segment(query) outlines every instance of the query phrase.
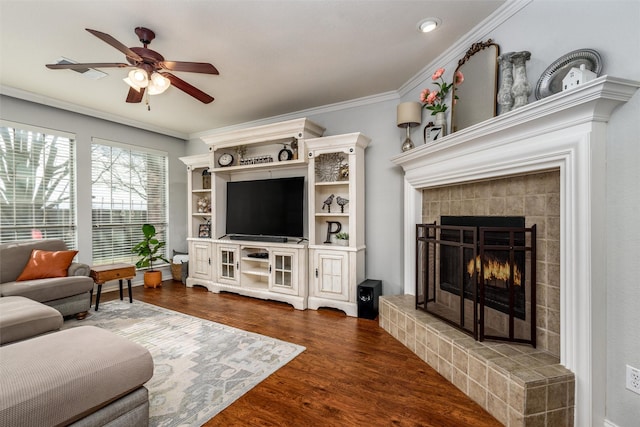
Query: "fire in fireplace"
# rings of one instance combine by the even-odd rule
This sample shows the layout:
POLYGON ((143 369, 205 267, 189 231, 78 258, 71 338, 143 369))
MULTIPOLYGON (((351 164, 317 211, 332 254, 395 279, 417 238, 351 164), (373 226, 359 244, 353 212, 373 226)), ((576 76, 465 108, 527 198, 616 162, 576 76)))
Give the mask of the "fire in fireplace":
MULTIPOLYGON (((466 250, 461 267, 457 257, 451 255, 455 248, 449 246, 444 246, 440 260, 441 266, 441 271, 446 272, 440 284, 442 290, 458 295, 460 286, 455 278, 459 273, 459 269, 463 268, 466 273, 463 278, 465 298, 472 298, 472 289, 477 286, 478 279, 473 276, 483 270, 485 298, 487 306, 507 314, 509 313, 509 287, 511 283, 514 288, 515 298, 514 313, 517 318, 525 319, 525 284, 522 280, 525 265, 524 252, 515 254, 513 263, 510 263, 508 250, 485 250, 481 266, 480 255, 472 256, 471 252, 466 250)), ((481 216, 441 216, 441 224, 448 226, 466 226, 476 228, 478 238, 480 227, 491 227, 497 229, 513 227, 524 228, 525 224, 525 217, 481 216)), ((509 234, 505 231, 493 231, 484 233, 485 238, 478 241, 477 246, 483 245, 487 247, 504 247, 509 245, 509 234)), ((445 230, 442 231, 442 240, 455 240, 455 230, 445 230)), ((515 236, 515 245, 524 246, 524 233, 518 232, 515 236)))
POLYGON ((525 228, 525 217, 443 216, 441 220, 442 225, 430 224, 418 224, 417 254, 416 306, 446 320, 481 340, 487 338, 530 343, 535 346, 535 227, 525 228))

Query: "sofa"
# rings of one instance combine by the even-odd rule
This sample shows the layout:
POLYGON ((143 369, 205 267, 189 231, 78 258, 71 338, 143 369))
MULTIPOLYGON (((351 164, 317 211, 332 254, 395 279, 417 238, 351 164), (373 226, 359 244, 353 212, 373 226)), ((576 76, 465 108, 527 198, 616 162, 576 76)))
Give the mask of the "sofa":
POLYGON ((149 352, 143 346, 101 328, 84 325, 16 342, 0 347, 0 427, 91 426, 127 427, 148 426, 149 418, 149 398, 144 383, 150 380, 153 374, 153 360, 149 352))
POLYGON ((67 251, 66 245, 62 240, 52 239, 43 239, 39 240, 15 241, 0 244, 0 297, 13 296, 22 296, 40 302, 56 309, 64 316, 75 316, 79 319, 83 319, 87 314, 90 307, 94 281, 89 277, 90 269, 86 264, 71 262, 66 272, 66 277, 51 277, 17 281, 32 258, 32 251, 36 249, 44 251, 67 251))
POLYGON ((146 427, 149 422, 149 396, 144 384, 152 378, 154 365, 149 350, 140 345, 109 331, 93 326, 82 325, 59 331, 63 323, 62 314, 54 308, 21 296, 0 297, 0 427, 88 426, 131 427, 146 427))

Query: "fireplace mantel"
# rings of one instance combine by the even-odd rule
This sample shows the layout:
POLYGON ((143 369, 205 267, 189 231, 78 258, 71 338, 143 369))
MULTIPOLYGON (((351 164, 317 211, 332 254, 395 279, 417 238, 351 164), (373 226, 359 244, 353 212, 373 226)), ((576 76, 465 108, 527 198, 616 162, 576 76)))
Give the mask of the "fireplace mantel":
POLYGON ((422 145, 392 158, 392 162, 404 169, 404 293, 413 295, 415 291, 415 224, 422 222, 422 189, 556 169, 560 170, 560 234, 561 306, 560 361, 576 375, 575 425, 602 425, 605 407, 606 361, 606 311, 602 302, 606 300, 606 254, 602 245, 591 245, 595 241, 605 241, 606 125, 614 109, 629 100, 640 86, 640 82, 602 76, 573 90, 559 93, 449 135, 434 143, 422 145))

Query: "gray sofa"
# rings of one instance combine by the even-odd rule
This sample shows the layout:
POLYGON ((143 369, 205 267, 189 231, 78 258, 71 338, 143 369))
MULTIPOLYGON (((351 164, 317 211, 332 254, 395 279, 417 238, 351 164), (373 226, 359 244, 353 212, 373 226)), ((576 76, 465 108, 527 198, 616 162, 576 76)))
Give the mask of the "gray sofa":
POLYGON ((109 331, 92 326, 77 326, 58 332, 63 323, 63 315, 54 308, 21 296, 7 296, 0 299, 0 427, 22 427, 71 426, 146 427, 149 421, 149 402, 148 391, 143 385, 152 378, 154 364, 149 351, 144 347, 109 331))
POLYGON ((14 427, 79 426, 140 427, 149 426, 149 403, 148 392, 144 385, 153 376, 153 361, 149 352, 142 346, 108 331, 92 326, 80 326, 27 339, 0 347, 0 427, 14 427))
POLYGON ((13 296, 23 296, 47 305, 56 309, 64 316, 74 315, 79 319, 84 318, 90 308, 93 285, 93 280, 89 277, 90 269, 86 264, 72 263, 68 270, 68 277, 61 277, 15 282, 26 265, 33 249, 38 249, 50 251, 58 251, 67 250, 66 244, 62 240, 50 239, 43 240, 14 241, 0 244, 0 297, 13 296))

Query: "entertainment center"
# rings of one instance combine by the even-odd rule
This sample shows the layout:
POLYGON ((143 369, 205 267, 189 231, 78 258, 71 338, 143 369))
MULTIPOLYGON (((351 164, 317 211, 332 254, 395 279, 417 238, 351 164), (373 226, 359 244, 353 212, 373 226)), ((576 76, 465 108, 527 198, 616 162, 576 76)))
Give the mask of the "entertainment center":
POLYGON ((364 152, 370 141, 366 136, 356 133, 323 137, 324 128, 305 118, 200 137, 209 147, 209 153, 179 158, 188 168, 188 221, 189 273, 186 283, 188 287, 203 286, 212 292, 226 291, 257 298, 287 302, 297 309, 329 307, 341 310, 350 316, 357 316, 356 286, 365 279, 364 202, 364 152))

